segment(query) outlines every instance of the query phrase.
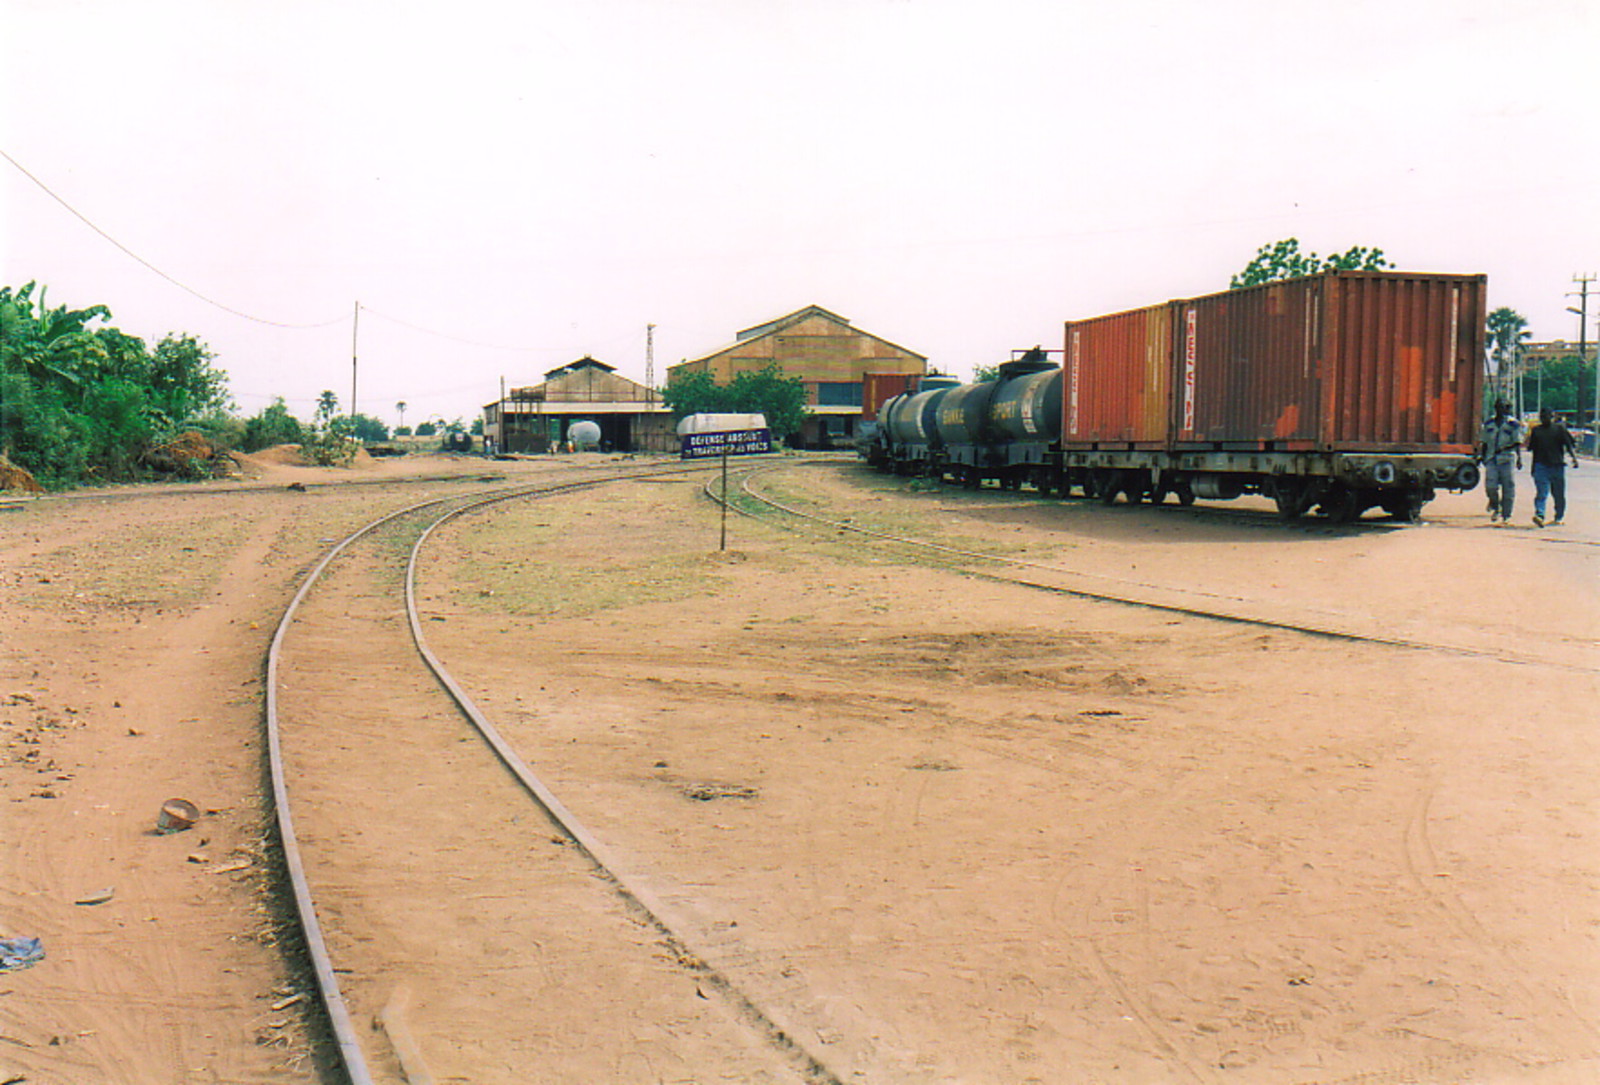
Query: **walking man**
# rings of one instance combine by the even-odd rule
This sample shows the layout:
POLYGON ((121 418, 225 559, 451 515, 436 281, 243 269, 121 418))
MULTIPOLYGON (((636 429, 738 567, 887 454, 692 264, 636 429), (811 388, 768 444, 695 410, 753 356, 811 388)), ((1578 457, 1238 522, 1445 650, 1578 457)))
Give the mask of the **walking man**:
POLYGON ((1510 415, 1510 404, 1505 398, 1498 398, 1494 405, 1494 415, 1483 423, 1478 444, 1478 455, 1484 467, 1485 487, 1492 524, 1509 523, 1512 515, 1515 489, 1515 471, 1521 470, 1523 435, 1521 422, 1510 415))
POLYGON ((1527 445, 1532 461, 1532 472, 1535 485, 1535 509, 1533 521, 1539 527, 1546 526, 1544 517, 1547 495, 1554 500, 1554 514, 1553 525, 1560 525, 1563 521, 1566 504, 1564 469, 1568 457, 1575 470, 1578 466, 1575 441, 1562 422, 1554 420, 1551 408, 1540 408, 1539 423, 1528 432, 1527 445))

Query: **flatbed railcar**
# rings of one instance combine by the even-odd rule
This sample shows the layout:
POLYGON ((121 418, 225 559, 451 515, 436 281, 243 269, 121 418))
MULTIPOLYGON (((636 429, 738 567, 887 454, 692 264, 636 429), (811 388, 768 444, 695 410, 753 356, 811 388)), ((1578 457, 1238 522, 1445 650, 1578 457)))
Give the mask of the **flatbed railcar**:
POLYGON ((946 377, 887 400, 861 453, 880 469, 980 486, 988 482, 1104 501, 1227 500, 1254 493, 1269 497, 1287 520, 1313 510, 1346 521, 1378 506, 1399 519, 1414 520, 1439 489, 1471 490, 1480 480, 1473 449, 1481 389, 1486 282, 1483 276, 1338 271, 1066 323, 1059 367, 1038 348, 1000 366, 995 379, 953 386, 946 377))

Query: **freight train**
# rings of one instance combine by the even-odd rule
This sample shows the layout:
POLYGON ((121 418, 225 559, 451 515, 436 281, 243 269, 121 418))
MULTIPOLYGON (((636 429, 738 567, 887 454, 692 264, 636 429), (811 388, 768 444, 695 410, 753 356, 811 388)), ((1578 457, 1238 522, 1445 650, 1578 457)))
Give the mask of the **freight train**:
POLYGON ((1314 511, 1343 522, 1378 507, 1400 520, 1414 520, 1437 490, 1471 490, 1480 480, 1474 450, 1484 359, 1486 279, 1482 276, 1336 271, 1065 323, 1061 350, 1035 348, 999 366, 995 378, 968 383, 932 376, 883 402, 857 448, 879 470, 948 480, 966 486, 1032 487, 1042 494, 1094 498, 1104 502, 1227 500, 1254 493, 1270 498, 1285 520, 1314 511))

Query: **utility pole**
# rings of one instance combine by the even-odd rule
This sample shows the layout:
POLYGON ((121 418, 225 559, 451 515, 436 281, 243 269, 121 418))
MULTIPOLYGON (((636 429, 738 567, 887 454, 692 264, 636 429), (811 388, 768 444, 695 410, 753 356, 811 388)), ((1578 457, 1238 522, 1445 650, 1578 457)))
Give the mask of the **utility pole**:
MULTIPOLYGON (((1579 356, 1580 366, 1587 362, 1587 304, 1590 284, 1596 281, 1596 275, 1591 273, 1586 275, 1578 274, 1573 275, 1573 282, 1579 284, 1580 288, 1579 292, 1569 292, 1566 296, 1580 298, 1580 308, 1568 307, 1568 311, 1579 316, 1580 322, 1580 347, 1579 356)), ((1594 427, 1600 428, 1600 358, 1597 358, 1596 375, 1594 427)), ((1578 390, 1580 399, 1577 411, 1581 411, 1581 385, 1578 390)))
POLYGON ((653 335, 655 324, 647 324, 647 337, 645 371, 646 400, 647 404, 653 404, 654 366, 653 357, 653 335))
POLYGON ((351 393, 349 411, 353 436, 355 427, 356 411, 357 376, 358 334, 360 305, 358 299, 355 303, 352 334, 352 370, 351 393))

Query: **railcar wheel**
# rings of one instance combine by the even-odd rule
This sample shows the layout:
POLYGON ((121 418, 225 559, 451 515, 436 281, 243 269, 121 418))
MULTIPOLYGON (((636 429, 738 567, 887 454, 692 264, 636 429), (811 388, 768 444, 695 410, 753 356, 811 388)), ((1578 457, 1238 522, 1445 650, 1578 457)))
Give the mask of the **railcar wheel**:
POLYGON ((1279 476, 1272 481, 1272 497, 1275 503, 1279 517, 1285 521, 1294 521, 1306 512, 1316 501, 1317 495, 1316 488, 1306 479, 1290 476, 1279 476))
POLYGON ((1117 472, 1111 469, 1102 468, 1093 470, 1091 477, 1094 492, 1093 496, 1106 506, 1114 505, 1121 490, 1120 479, 1117 472))
POLYGON ((1402 493, 1387 496, 1382 503, 1383 510, 1397 520, 1409 523, 1417 522, 1420 518, 1421 510, 1431 495, 1415 491, 1407 491, 1402 493))
POLYGON ((1121 471, 1120 486, 1130 505, 1140 504, 1150 496, 1150 488, 1148 478, 1143 471, 1130 469, 1121 471))
POLYGON ((1349 523, 1358 519, 1367 506, 1362 494, 1356 489, 1340 484, 1335 484, 1322 496, 1320 511, 1324 516, 1337 523, 1349 523))

